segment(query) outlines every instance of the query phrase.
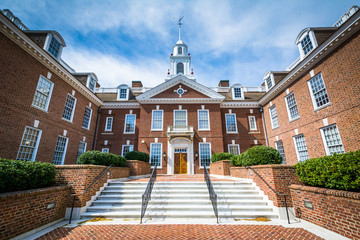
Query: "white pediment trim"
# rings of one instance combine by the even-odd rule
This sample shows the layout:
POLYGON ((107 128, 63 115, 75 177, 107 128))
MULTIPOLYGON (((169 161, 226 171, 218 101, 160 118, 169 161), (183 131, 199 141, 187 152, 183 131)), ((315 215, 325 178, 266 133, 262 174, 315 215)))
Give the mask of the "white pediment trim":
POLYGON ((140 104, 136 102, 129 103, 123 102, 107 102, 103 104, 102 109, 135 109, 140 108, 140 104))
POLYGON ((260 106, 258 102, 222 102, 220 106, 222 108, 260 108, 260 106))
MULTIPOLYGON (((142 103, 151 99, 151 97, 155 96, 160 93, 165 91, 170 88, 178 84, 181 84, 191 88, 209 97, 208 101, 212 101, 210 99, 223 100, 225 97, 211 89, 188 78, 182 75, 179 75, 157 86, 138 96, 135 98, 141 103, 142 103)), ((183 102, 189 100, 186 98, 174 98, 183 102)), ((152 99, 155 100, 161 100, 159 99, 152 99)), ((167 101, 170 98, 166 98, 167 101)))
POLYGON ((156 99, 151 99, 139 100, 139 103, 144 104, 156 104, 154 103, 163 104, 183 104, 190 103, 188 104, 195 103, 221 103, 223 99, 215 98, 154 98, 156 99))

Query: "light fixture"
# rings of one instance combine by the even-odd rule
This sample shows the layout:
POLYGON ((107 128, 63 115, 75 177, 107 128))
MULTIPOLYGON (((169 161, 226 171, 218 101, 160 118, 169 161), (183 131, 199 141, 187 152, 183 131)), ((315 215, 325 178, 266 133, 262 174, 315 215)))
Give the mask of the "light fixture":
POLYGON ((166 156, 167 156, 165 151, 164 150, 163 155, 164 161, 166 161, 166 156))
POLYGON ((144 144, 145 142, 145 140, 142 140, 141 143, 144 144))
POLYGON ((196 150, 195 155, 195 159, 198 160, 198 152, 196 150))

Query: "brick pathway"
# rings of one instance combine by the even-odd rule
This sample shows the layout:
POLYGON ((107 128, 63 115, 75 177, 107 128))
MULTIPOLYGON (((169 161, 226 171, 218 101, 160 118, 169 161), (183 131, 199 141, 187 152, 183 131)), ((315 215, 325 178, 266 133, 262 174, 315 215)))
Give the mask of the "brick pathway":
POLYGON ((172 240, 183 239, 190 239, 194 240, 203 239, 224 239, 228 240, 235 239, 258 239, 283 240, 287 239, 306 240, 316 240, 321 238, 301 228, 285 228, 281 226, 267 225, 189 225, 169 225, 82 225, 75 228, 58 228, 42 236, 38 239, 50 240, 51 239, 130 239, 168 239, 172 240))
MULTIPOLYGON (((156 181, 159 182, 179 182, 183 181, 190 182, 198 182, 198 181, 202 182, 204 181, 204 177, 203 174, 197 174, 191 175, 181 174, 183 175, 178 174, 176 175, 157 175, 156 181)), ((211 181, 215 182, 224 181, 229 182, 236 181, 229 179, 224 179, 213 177, 211 177, 211 181)), ((142 179, 137 179, 127 180, 127 182, 148 182, 149 180, 149 178, 140 178, 142 179)))

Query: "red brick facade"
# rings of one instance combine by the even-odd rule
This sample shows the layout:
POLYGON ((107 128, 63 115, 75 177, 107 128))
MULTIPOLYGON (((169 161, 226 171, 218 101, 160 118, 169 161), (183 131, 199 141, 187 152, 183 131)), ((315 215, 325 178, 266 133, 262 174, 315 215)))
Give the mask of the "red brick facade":
POLYGON ((217 175, 230 176, 230 167, 232 166, 230 162, 230 160, 221 160, 223 161, 218 161, 210 164, 210 173, 214 175, 217 175))
POLYGON ((0 194, 0 239, 9 239, 37 228, 62 218, 64 218, 65 214, 66 206, 70 190, 68 186, 58 186, 56 187, 52 187, 30 190, 0 194), (48 203, 55 203, 55 207, 51 209, 47 209, 48 203))
POLYGON ((130 172, 130 176, 135 176, 146 175, 151 173, 151 165, 148 163, 142 161, 136 160, 128 160, 127 163, 128 168, 129 166, 130 172))
POLYGON ((291 185, 290 188, 294 209, 297 217, 305 220, 340 234, 351 239, 360 239, 360 193, 328 189, 324 188, 311 187, 298 185, 291 185), (313 209, 305 207, 305 203, 312 204, 313 209))

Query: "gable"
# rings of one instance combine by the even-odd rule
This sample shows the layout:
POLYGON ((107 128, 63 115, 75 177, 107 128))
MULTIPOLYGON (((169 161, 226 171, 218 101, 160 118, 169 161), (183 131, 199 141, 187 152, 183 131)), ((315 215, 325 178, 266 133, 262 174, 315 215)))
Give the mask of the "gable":
POLYGON ((151 97, 152 99, 157 98, 208 98, 210 97, 206 95, 197 91, 183 83, 179 83, 174 86, 167 89, 151 97), (181 96, 177 93, 177 91, 180 87, 181 88, 185 91, 184 92, 181 96))

